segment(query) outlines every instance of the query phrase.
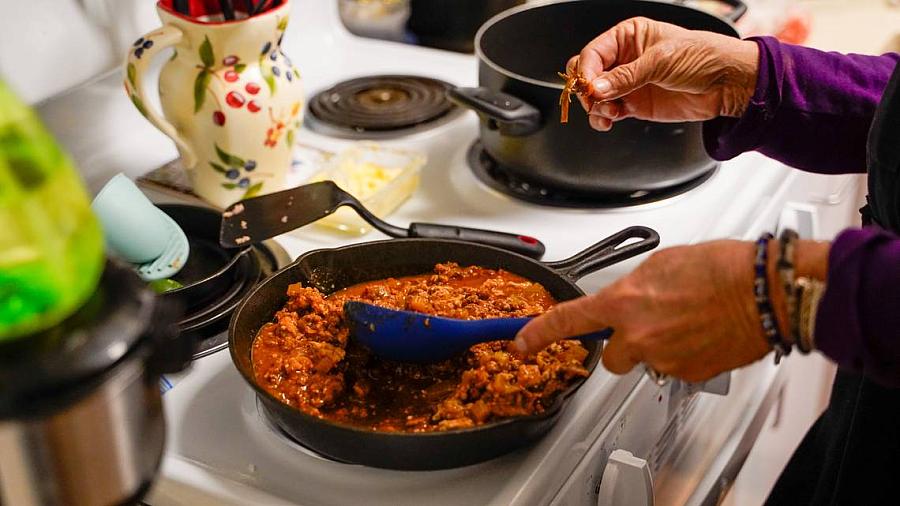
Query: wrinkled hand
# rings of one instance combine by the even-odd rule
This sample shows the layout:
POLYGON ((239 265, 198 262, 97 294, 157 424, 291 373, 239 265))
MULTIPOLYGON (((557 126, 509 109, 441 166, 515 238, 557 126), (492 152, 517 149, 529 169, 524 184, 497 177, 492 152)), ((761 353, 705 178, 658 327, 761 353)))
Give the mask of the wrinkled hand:
POLYGON ((758 69, 758 47, 756 43, 709 32, 688 30, 677 26, 644 18, 633 18, 622 22, 593 40, 577 55, 568 62, 567 71, 576 68, 591 84, 591 95, 579 97, 593 128, 603 131, 609 130, 614 122, 629 117, 663 122, 700 121, 722 116, 741 116, 754 92, 758 69))
POLYGON ((615 330, 602 353, 603 365, 613 373, 624 374, 641 361, 659 372, 691 381, 701 381, 760 359, 769 352, 770 347, 762 331, 753 295, 754 274, 752 266, 755 252, 754 243, 725 240, 690 246, 674 247, 654 253, 634 271, 598 293, 559 304, 524 327, 513 344, 521 351, 534 352, 560 338, 584 334, 611 327, 615 330))

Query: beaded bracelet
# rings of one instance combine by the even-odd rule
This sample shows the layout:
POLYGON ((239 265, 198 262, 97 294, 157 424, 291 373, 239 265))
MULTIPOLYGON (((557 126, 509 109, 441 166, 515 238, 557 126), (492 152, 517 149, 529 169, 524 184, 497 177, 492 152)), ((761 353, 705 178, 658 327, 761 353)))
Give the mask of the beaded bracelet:
MULTIPOLYGON (((794 285, 795 278, 794 257, 795 242, 799 237, 795 231, 786 228, 780 235, 779 240, 780 247, 778 259, 776 263, 777 268, 784 290, 786 301, 787 314, 789 325, 789 336, 787 336, 791 345, 799 343, 799 337, 800 317, 797 302, 798 300, 794 285)), ((799 350, 803 351, 802 346, 799 350)))
POLYGON ((782 357, 790 353, 791 347, 786 343, 780 331, 770 297, 767 268, 768 262, 768 243, 774 236, 769 233, 765 233, 756 241, 756 255, 754 265, 755 276, 754 285, 754 293, 761 324, 766 338, 775 351, 775 364, 779 363, 782 357))

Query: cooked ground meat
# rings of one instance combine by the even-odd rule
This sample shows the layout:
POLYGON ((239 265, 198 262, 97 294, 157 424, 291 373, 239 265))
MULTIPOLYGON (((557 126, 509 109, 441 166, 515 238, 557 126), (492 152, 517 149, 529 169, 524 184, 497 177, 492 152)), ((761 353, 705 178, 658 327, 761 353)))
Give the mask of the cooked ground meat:
POLYGON ((260 331, 253 344, 252 359, 257 382, 282 402, 315 416, 383 431, 422 432, 470 427, 510 417, 539 413, 575 379, 589 375, 583 364, 588 352, 578 341, 559 341, 532 357, 510 352, 504 340, 473 345, 465 354, 436 364, 397 363, 380 359, 348 337, 349 330, 343 319, 343 303, 348 300, 359 300, 387 307, 463 319, 530 316, 542 313, 557 303, 543 286, 506 271, 447 263, 435 265, 434 273, 362 283, 326 296, 316 289, 294 284, 288 288, 288 303, 260 331))

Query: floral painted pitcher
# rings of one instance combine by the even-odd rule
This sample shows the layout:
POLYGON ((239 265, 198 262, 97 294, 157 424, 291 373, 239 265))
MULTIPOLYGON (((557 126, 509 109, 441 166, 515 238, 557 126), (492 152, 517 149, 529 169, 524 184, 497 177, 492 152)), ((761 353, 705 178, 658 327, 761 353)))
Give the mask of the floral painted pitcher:
POLYGON ((190 173, 195 193, 212 204, 223 208, 238 200, 283 189, 290 164, 294 137, 301 124, 304 96, 299 72, 280 48, 280 41, 287 26, 290 1, 286 0, 263 13, 249 17, 239 11, 235 21, 219 21, 221 14, 204 9, 213 2, 191 1, 192 13, 201 12, 200 16, 181 15, 172 8, 172 0, 161 0, 156 6, 164 26, 136 40, 127 57, 125 89, 139 112, 177 144, 184 165, 190 173), (155 55, 166 47, 174 47, 174 53, 161 69, 159 89, 163 115, 149 107, 143 77, 155 55))

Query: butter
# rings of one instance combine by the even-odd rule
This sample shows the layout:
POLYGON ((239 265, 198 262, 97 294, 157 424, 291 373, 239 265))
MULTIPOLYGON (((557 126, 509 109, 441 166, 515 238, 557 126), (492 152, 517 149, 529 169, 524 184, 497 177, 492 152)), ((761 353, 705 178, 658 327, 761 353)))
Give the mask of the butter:
MULTIPOLYGON (((385 217, 392 212, 414 192, 419 182, 419 173, 426 160, 423 154, 385 147, 369 142, 361 142, 337 155, 331 162, 329 167, 310 178, 309 182, 332 180, 341 188, 360 200, 369 211, 380 217, 385 217)), ((357 235, 365 234, 372 229, 352 209, 342 208, 318 221, 319 225, 357 235)))
MULTIPOLYGON (((371 197, 400 175, 402 169, 388 167, 369 161, 363 161, 356 159, 345 159, 335 169, 340 180, 335 180, 342 188, 361 200, 371 197)), ((323 172, 312 180, 317 181, 325 180, 330 175, 323 172)))

